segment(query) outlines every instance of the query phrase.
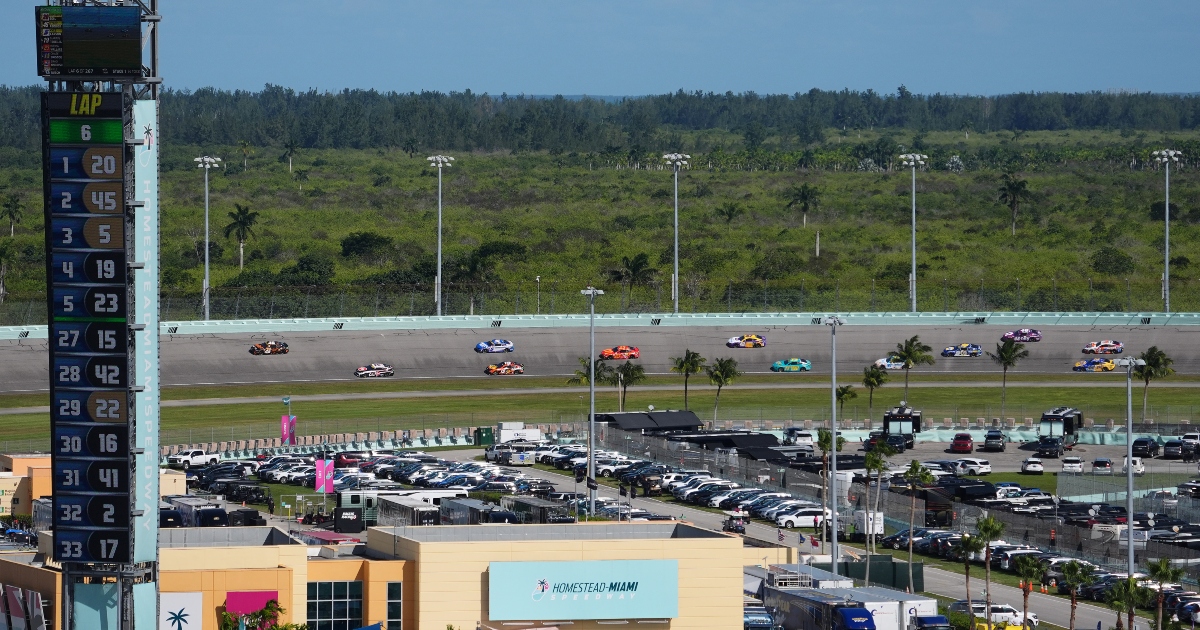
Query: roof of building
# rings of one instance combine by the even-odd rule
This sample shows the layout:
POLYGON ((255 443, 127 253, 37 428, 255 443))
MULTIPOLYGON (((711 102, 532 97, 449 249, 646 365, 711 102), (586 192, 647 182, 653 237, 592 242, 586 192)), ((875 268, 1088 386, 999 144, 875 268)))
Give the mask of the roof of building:
POLYGON ((684 430, 695 429, 704 425, 694 412, 674 410, 659 411, 628 412, 597 414, 596 420, 602 422, 613 422, 622 430, 684 430))
POLYGON ((728 535, 687 524, 671 522, 661 523, 649 523, 561 524, 537 525, 533 524, 513 525, 505 524, 446 526, 375 527, 370 530, 424 543, 447 542, 491 542, 561 540, 671 539, 678 538, 722 538, 728 535))
POLYGON ((193 528, 164 528, 159 530, 159 547, 166 548, 211 547, 266 546, 302 544, 278 528, 266 526, 257 527, 215 527, 193 528))

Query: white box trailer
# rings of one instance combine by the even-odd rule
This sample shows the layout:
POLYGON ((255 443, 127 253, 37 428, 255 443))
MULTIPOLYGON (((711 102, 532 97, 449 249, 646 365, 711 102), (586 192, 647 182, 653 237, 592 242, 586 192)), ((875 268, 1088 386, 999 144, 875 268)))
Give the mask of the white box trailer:
POLYGON ((862 588, 834 589, 822 589, 823 592, 829 593, 859 604, 871 612, 875 622, 876 630, 907 630, 911 617, 937 615, 937 603, 935 599, 911 595, 896 590, 879 587, 864 587, 862 588))

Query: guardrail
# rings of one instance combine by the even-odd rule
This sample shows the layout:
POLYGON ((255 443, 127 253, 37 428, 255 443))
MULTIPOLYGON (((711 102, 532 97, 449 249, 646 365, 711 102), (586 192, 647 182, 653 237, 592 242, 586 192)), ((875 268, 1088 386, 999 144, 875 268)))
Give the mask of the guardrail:
MULTIPOLYGON (((262 334, 292 332, 309 332, 518 328, 568 328, 589 326, 589 316, 584 314, 556 315, 475 315, 281 319, 261 319, 161 322, 160 333, 164 335, 242 334, 262 334)), ((849 326, 951 326, 998 325, 1014 327, 1074 326, 1123 327, 1167 326, 1200 326, 1200 313, 1114 312, 937 312, 914 313, 897 312, 852 312, 836 314, 849 326)), ((830 313, 797 312, 793 313, 686 313, 598 314, 595 319, 597 327, 731 327, 760 329, 787 326, 819 326, 830 313)), ((0 327, 0 340, 47 339, 47 329, 44 325, 0 327)))

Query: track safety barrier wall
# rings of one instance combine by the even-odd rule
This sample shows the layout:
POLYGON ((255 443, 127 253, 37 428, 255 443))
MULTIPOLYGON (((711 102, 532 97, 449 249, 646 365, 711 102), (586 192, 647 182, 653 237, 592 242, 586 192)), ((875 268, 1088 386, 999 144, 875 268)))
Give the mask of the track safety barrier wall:
MULTIPOLYGON (((1147 326, 1200 326, 1200 313, 1024 312, 940 312, 908 313, 902 312, 798 313, 686 313, 605 314, 595 316, 598 327, 744 327, 767 328, 785 326, 821 326, 825 317, 835 314, 850 326, 931 326, 998 325, 1017 327, 1052 326, 1142 327, 1147 326)), ((261 319, 161 322, 161 335, 246 334, 263 334, 289 332, 325 332, 348 331, 587 327, 590 318, 583 314, 557 315, 476 315, 285 319, 261 319)), ((0 326, 0 340, 25 339, 46 339, 46 325, 0 326)))

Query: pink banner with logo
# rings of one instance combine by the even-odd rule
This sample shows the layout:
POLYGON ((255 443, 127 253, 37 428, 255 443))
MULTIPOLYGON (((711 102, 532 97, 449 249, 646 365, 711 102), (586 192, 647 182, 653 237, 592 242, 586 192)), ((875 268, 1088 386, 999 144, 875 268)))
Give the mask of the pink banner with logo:
POLYGON ((278 600, 278 591, 249 591, 245 592, 227 592, 226 612, 236 616, 252 614, 262 610, 270 600, 278 600))
POLYGON ((290 440, 289 445, 298 445, 298 438, 296 430, 296 416, 292 415, 289 418, 289 429, 288 431, 290 440))
POLYGON ((281 433, 281 443, 284 445, 290 445, 294 444, 294 438, 295 416, 283 415, 282 414, 280 427, 281 433))
POLYGON ((333 483, 333 474, 335 469, 333 460, 315 460, 315 491, 319 493, 330 493, 334 492, 333 483))

